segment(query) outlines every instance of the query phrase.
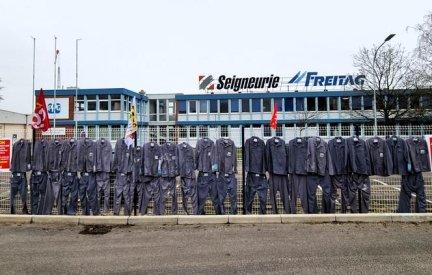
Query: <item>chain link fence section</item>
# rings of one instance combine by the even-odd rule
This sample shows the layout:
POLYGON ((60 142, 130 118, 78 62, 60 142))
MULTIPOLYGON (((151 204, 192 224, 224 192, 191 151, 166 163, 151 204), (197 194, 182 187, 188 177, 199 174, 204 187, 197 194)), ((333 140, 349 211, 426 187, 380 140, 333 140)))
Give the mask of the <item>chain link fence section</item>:
MULTIPOLYGON (((166 126, 160 127, 150 126, 145 128, 139 128, 137 132, 137 144, 141 145, 150 141, 162 144, 169 141, 178 143, 187 142, 194 148, 198 139, 208 137, 213 140, 223 137, 229 137, 234 141, 237 147, 238 172, 236 176, 238 184, 237 189, 237 206, 238 214, 242 214, 244 204, 243 199, 243 190, 244 186, 242 164, 242 127, 220 126, 215 127, 205 126, 166 126)), ((356 126, 331 126, 327 125, 319 126, 288 127, 281 125, 275 130, 267 126, 256 127, 248 126, 244 128, 244 140, 256 135, 265 141, 275 136, 279 136, 287 142, 295 137, 302 137, 319 136, 328 141, 336 136, 348 137, 356 134, 356 126)), ((370 213, 393 213, 397 212, 400 188, 401 176, 394 175, 389 177, 370 176, 371 188, 370 213)), ((65 139, 75 137, 79 138, 82 132, 92 139, 105 138, 111 142, 114 148, 116 140, 124 136, 124 128, 106 128, 92 127, 82 128, 77 129, 67 128, 64 135, 57 135, 56 138, 65 139)), ((427 135, 432 135, 432 126, 378 126, 377 131, 379 137, 384 138, 394 135, 406 139, 413 135, 423 137, 427 135)), ((0 214, 10 214, 10 172, 0 172, 0 214)), ((432 173, 424 173, 425 191, 427 198, 426 212, 432 212, 432 197, 428 200, 428 195, 432 193, 432 173)), ((111 189, 108 213, 103 212, 103 197, 101 198, 101 215, 113 215, 115 174, 113 172, 110 177, 111 189)), ((374 126, 360 126, 359 131, 359 136, 364 139, 374 137, 374 126)), ((184 215, 180 185, 180 178, 177 178, 177 188, 178 214, 184 215)), ((205 205, 205 214, 216 214, 209 196, 205 205)), ((27 205, 30 212, 31 207, 30 196, 30 171, 26 175, 29 188, 27 199, 27 205)), ((259 207, 258 195, 256 195, 253 203, 252 212, 258 215, 259 207)), ((340 190, 337 191, 336 212, 341 213, 341 199, 340 190)), ((17 213, 21 213, 22 207, 20 196, 16 195, 15 201, 17 213)), ((166 214, 172 214, 171 203, 171 194, 169 194, 168 201, 166 205, 166 214)), ((283 207, 278 192, 277 203, 279 213, 283 213, 283 207)), ((36 132, 36 140, 42 138, 49 139, 55 137, 48 135, 42 136, 41 132, 36 132)), ((31 131, 21 131, 17 136, 26 137, 32 136, 31 131)), ((272 214, 270 199, 268 194, 267 205, 267 213, 272 214)), ((227 214, 231 210, 228 195, 225 201, 227 214)), ((415 212, 415 194, 411 201, 411 211, 415 212)), ((297 213, 303 213, 299 198, 297 204, 297 213)), ((320 208, 321 191, 318 187, 317 194, 318 204, 320 208)), ((149 205, 148 213, 153 213, 153 200, 149 205)), ((4 137, 11 138, 14 133, 1 133, 4 137)), ((189 202, 189 213, 192 213, 192 207, 189 202)), ((53 214, 57 213, 56 207, 54 207, 53 214)), ((122 208, 120 214, 124 213, 122 208)), ((79 215, 81 210, 79 206, 79 215)))

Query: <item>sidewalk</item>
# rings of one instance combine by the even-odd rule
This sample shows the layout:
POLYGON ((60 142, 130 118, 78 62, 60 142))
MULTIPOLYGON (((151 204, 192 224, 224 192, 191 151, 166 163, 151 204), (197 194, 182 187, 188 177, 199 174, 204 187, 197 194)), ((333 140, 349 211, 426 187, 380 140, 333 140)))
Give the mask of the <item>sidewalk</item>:
POLYGON ((67 216, 45 215, 0 215, 0 224, 53 224, 76 225, 134 225, 138 226, 155 225, 183 225, 206 224, 279 224, 302 223, 330 223, 334 222, 341 223, 348 223, 352 222, 359 223, 403 222, 432 222, 432 213, 416 214, 322 214, 262 215, 252 215, 190 216, 177 215, 157 216, 67 216))

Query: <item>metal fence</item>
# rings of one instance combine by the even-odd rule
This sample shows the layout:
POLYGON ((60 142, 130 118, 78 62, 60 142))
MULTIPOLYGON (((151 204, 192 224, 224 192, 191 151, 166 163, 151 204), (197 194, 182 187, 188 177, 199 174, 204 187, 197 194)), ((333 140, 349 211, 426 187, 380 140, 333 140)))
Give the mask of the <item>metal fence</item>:
MULTIPOLYGON (((137 144, 141 145, 146 142, 153 141, 162 144, 168 141, 180 143, 184 141, 195 147, 196 141, 203 137, 208 137, 214 140, 224 136, 230 137, 235 143, 237 147, 238 168, 237 181, 237 203, 238 213, 242 214, 243 204, 243 191, 244 187, 242 165, 242 141, 252 136, 258 136, 265 141, 274 136, 279 136, 287 142, 295 137, 320 136, 324 139, 328 140, 335 136, 347 137, 355 134, 355 126, 343 127, 339 126, 333 127, 327 125, 324 129, 320 126, 310 127, 288 127, 284 125, 275 130, 264 127, 245 127, 243 137, 241 127, 210 127, 206 126, 200 127, 166 127, 158 128, 150 127, 138 130, 137 144)), ((397 211, 399 197, 401 177, 397 175, 386 177, 371 176, 370 213, 393 213, 397 211)), ((405 139, 413 135, 418 136, 432 135, 432 126, 378 126, 378 136, 385 138, 391 135, 396 135, 405 139)), ((10 213, 10 172, 0 172, 0 213, 5 214, 10 213)), ((114 148, 116 140, 124 136, 124 131, 119 129, 101 132, 96 129, 85 130, 87 136, 93 139, 106 138, 112 142, 114 148)), ((364 126, 359 129, 359 136, 365 140, 373 136, 373 126, 364 126)), ((426 197, 432 193, 432 173, 424 173, 426 197)), ((113 215, 114 183, 115 175, 111 173, 111 181, 110 210, 106 213, 100 212, 106 215, 113 215)), ((182 201, 179 178, 177 178, 178 214, 184 214, 182 207, 182 201)), ((81 135, 72 129, 67 129, 66 134, 57 137, 63 139, 81 135)), ((216 214, 209 197, 204 208, 207 214, 216 214)), ((257 214, 259 209, 259 201, 256 195, 253 205, 253 213, 257 214)), ((336 206, 336 212, 341 213, 340 189, 338 192, 336 206)), ((14 200, 19 214, 22 207, 18 194, 14 200)), ((432 212, 432 196, 427 202, 426 212, 432 212)), ((171 214, 171 198, 169 198, 166 208, 166 213, 171 214)), ((283 207, 278 195, 278 212, 283 214, 283 207)), ((269 196, 267 202, 267 213, 272 214, 269 196)), ((415 195, 411 202, 411 212, 415 211, 415 195)), ((298 199, 297 204, 297 213, 303 213, 298 199)), ((230 209, 228 197, 225 202, 227 213, 230 209)), ((317 189, 318 203, 321 199, 321 190, 317 189)), ((27 204, 30 210, 30 190, 27 199, 27 204)), ((149 213, 152 213, 153 201, 149 206, 149 213)), ((41 138, 41 133, 36 133, 36 139, 41 138)), ((27 176, 29 185, 30 172, 27 176)), ((188 212, 192 213, 191 205, 188 212)), ((3 133, 7 138, 9 133, 3 133)), ((103 201, 100 208, 103 209, 103 201)), ((49 135, 44 137, 50 139, 49 135)), ((53 213, 57 212, 55 207, 53 213)))

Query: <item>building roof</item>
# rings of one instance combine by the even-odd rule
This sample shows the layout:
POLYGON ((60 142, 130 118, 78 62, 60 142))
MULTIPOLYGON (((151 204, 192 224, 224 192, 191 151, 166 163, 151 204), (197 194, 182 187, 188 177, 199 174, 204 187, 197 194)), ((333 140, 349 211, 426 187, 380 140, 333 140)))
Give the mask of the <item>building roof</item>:
POLYGON ((29 114, 24 114, 6 110, 1 110, 0 108, 0 124, 23 124, 21 125, 27 124, 31 124, 32 116, 29 114))

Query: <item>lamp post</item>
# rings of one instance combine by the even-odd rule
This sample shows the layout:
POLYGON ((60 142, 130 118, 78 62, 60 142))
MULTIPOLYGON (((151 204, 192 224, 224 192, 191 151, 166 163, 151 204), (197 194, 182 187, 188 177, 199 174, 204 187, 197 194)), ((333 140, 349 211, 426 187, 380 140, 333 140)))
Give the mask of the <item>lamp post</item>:
POLYGON ((77 110, 78 106, 77 106, 78 88, 78 42, 83 39, 76 39, 76 83, 75 100, 75 109, 74 113, 75 125, 75 138, 78 138, 78 132, 77 134, 78 128, 77 110))
MULTIPOLYGON (((376 100, 376 79, 374 74, 374 135, 377 136, 377 117, 376 100)), ((385 43, 392 39, 395 35, 396 34, 390 34, 384 41, 376 50, 374 56, 372 70, 373 68, 373 73, 375 74, 375 68, 376 57, 379 50, 385 43)))

